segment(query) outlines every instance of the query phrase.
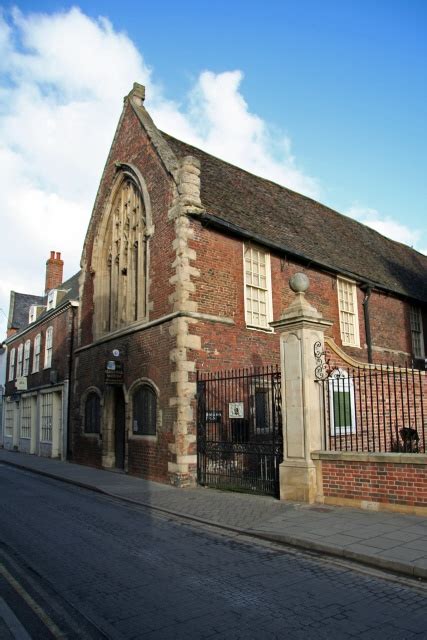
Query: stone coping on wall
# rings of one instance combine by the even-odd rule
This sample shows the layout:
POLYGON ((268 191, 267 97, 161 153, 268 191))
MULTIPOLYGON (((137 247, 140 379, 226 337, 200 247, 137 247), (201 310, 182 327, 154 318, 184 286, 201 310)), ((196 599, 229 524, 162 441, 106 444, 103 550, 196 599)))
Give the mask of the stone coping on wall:
POLYGON ((427 465, 427 454, 413 453, 389 453, 367 452, 329 451, 316 451, 311 453, 311 458, 315 460, 340 461, 347 462, 384 463, 393 464, 404 464, 427 465))
MULTIPOLYGON (((390 365, 379 363, 369 363, 360 361, 351 356, 338 346, 332 337, 325 337, 325 346, 329 348, 335 355, 349 366, 356 369, 377 370, 381 369, 386 370, 390 369, 390 365)), ((393 365, 393 370, 397 372, 406 372, 407 368, 393 365)), ((416 369, 415 371, 422 376, 426 376, 427 372, 423 370, 416 369)))

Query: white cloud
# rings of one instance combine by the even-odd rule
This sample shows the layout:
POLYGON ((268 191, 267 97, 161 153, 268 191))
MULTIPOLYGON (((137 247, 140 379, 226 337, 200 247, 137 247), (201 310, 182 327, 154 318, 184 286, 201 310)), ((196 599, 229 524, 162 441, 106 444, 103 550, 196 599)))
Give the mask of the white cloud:
POLYGON ((304 174, 298 167, 291 153, 291 142, 288 136, 274 130, 258 116, 250 112, 247 104, 240 92, 240 85, 244 76, 241 71, 224 72, 217 74, 204 70, 200 75, 194 87, 190 92, 188 110, 179 112, 173 107, 174 114, 171 113, 171 104, 163 101, 158 106, 154 100, 152 110, 159 127, 171 132, 170 126, 174 126, 174 135, 204 149, 213 154, 256 174, 277 182, 297 191, 313 197, 319 197, 320 189, 317 180, 304 174))
POLYGON ((415 248, 420 252, 427 255, 426 251, 421 249, 419 245, 422 239, 422 231, 414 228, 410 228, 391 218, 383 215, 375 209, 358 205, 353 205, 347 210, 346 214, 351 217, 374 229, 383 235, 393 240, 397 241, 415 248))
MULTIPOLYGON (((272 131, 262 119, 251 112, 240 91, 243 74, 239 71, 215 74, 207 70, 200 74, 184 106, 165 99, 142 55, 127 35, 116 31, 106 18, 90 19, 77 8, 52 14, 24 14, 17 10, 0 19, 0 207, 8 240, 2 246, 2 281, 0 287, 0 307, 7 313, 10 289, 41 294, 44 281, 44 264, 51 250, 62 251, 67 277, 77 270, 84 236, 101 174, 122 106, 122 97, 127 94, 135 80, 146 85, 148 106, 158 126, 172 134, 258 174, 315 197, 320 193, 318 183, 299 169, 291 152, 291 142, 285 135, 272 131)), ((4 316, 0 313, 0 337, 5 332, 4 316)))

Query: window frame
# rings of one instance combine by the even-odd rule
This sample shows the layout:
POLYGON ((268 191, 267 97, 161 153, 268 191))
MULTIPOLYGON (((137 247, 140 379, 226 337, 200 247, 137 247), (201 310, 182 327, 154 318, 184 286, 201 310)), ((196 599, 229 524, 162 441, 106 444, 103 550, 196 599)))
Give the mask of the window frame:
POLYGON ((15 414, 16 410, 15 407, 15 403, 9 400, 5 402, 4 427, 4 437, 13 438, 14 432, 15 414))
MULTIPOLYGON (((132 425, 131 432, 132 436, 152 439, 156 439, 158 434, 158 420, 159 416, 158 403, 158 396, 155 389, 151 384, 145 382, 137 385, 132 394, 132 425), (137 396, 145 391, 149 393, 154 404, 154 419, 151 426, 153 427, 154 432, 144 430, 143 415, 136 417, 135 404, 137 396), (135 428, 135 423, 141 418, 142 423, 140 428, 135 428)), ((145 411, 142 407, 141 414, 145 411)))
MULTIPOLYGON (((98 393, 94 390, 90 390, 87 394, 84 400, 83 434, 88 435, 101 436, 101 409, 102 411, 101 399, 98 393), (97 399, 97 429, 88 429, 88 403, 93 399, 97 399)), ((93 410, 94 409, 90 408, 91 418, 93 417, 93 410)))
POLYGON ((15 365, 16 361, 16 349, 17 348, 13 347, 10 352, 9 360, 9 364, 8 381, 11 382, 15 379, 15 375, 16 369, 15 365))
POLYGON ((36 373, 40 371, 40 365, 41 343, 41 333, 39 333, 35 336, 34 340, 33 351, 33 360, 32 373, 36 373))
POLYGON ((46 331, 45 342, 44 365, 43 369, 51 368, 52 364, 53 340, 53 326, 49 326, 46 331))
POLYGON ((46 444, 52 444, 53 434, 53 424, 54 402, 54 393, 50 391, 41 394, 40 423, 40 442, 46 444), (46 412, 47 408, 51 411, 46 412))
POLYGON ((55 309, 57 305, 57 289, 50 289, 47 295, 46 306, 46 310, 49 311, 55 309))
MULTIPOLYGON (((338 437, 348 435, 352 435, 356 433, 356 410, 354 386, 353 380, 345 370, 338 368, 332 372, 328 380, 329 416, 329 428, 331 437, 338 437), (344 393, 349 394, 349 410, 350 424, 336 425, 335 394, 344 393)), ((347 418, 346 401, 344 399, 344 418, 347 418)), ((338 406, 340 406, 339 399, 338 406)), ((337 417, 340 419, 341 415, 337 417)))
POLYGON ((250 243, 243 243, 243 266, 244 288, 244 309, 245 323, 247 328, 262 331, 273 332, 273 328, 269 324, 273 319, 272 285, 271 274, 271 260, 270 253, 262 248, 250 243), (257 286, 248 282, 246 264, 246 251, 251 250, 251 264, 252 262, 252 252, 255 251, 264 255, 265 261, 265 287, 257 286), (266 325, 253 323, 253 312, 248 309, 248 290, 265 291, 266 317, 266 325), (248 314, 252 314, 252 322, 248 320, 248 314))
POLYGON ((360 348, 359 314, 358 313, 357 286, 355 281, 339 276, 337 278, 337 293, 339 317, 340 334, 342 345, 349 347, 360 348), (346 286, 351 285, 351 290, 353 307, 354 311, 351 312, 343 308, 341 297, 340 288, 341 284, 346 286), (354 342, 350 342, 345 338, 345 334, 343 326, 344 324, 343 314, 347 314, 353 317, 354 342))
POLYGON ((25 342, 24 346, 23 363, 23 367, 22 374, 24 377, 29 375, 30 362, 31 348, 31 340, 29 339, 25 342))
POLYGON ((20 424, 19 427, 19 438, 24 439, 31 440, 32 422, 32 413, 33 409, 32 404, 32 396, 23 396, 21 402, 20 424))
POLYGON ((16 375, 16 379, 22 377, 23 359, 23 354, 24 344, 22 343, 18 346, 17 355, 16 375))
POLYGON ((410 325, 411 335, 412 351, 414 358, 419 359, 425 358, 425 348, 424 341, 423 324, 423 320, 421 308, 415 305, 410 305, 410 325), (417 351, 418 348, 417 342, 418 340, 420 349, 421 350, 417 351))

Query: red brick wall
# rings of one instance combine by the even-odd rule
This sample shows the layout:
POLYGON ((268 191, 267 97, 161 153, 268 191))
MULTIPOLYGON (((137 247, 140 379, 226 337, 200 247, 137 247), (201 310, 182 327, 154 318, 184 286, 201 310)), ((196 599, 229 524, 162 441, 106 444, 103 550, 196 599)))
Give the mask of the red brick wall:
MULTIPOLYGON (((96 386, 104 397, 106 392, 105 371, 106 360, 113 359, 112 349, 119 348, 124 369, 124 390, 126 394, 133 383, 140 378, 148 378, 159 389, 158 406, 162 419, 156 442, 133 435, 128 439, 127 460, 129 473, 159 480, 167 481, 167 462, 174 459, 167 448, 172 439, 172 428, 176 413, 175 408, 170 406, 169 399, 176 395, 175 385, 170 382, 171 365, 169 358, 170 350, 177 345, 169 333, 169 322, 155 327, 92 346, 78 353, 75 377, 76 381, 72 412, 73 446, 73 459, 79 462, 102 466, 102 441, 95 437, 84 435, 81 414, 82 395, 89 386, 96 386)), ((113 144, 103 180, 100 186, 93 216, 88 232, 86 246, 86 270, 81 304, 81 323, 80 346, 92 344, 93 302, 93 274, 90 270, 94 238, 116 175, 115 162, 131 163, 138 168, 145 180, 150 198, 154 232, 149 241, 149 291, 148 300, 150 321, 170 313, 173 309, 168 299, 173 290, 168 280, 173 275, 172 264, 175 258, 173 243, 175 236, 174 222, 167 219, 172 199, 172 182, 151 142, 142 128, 131 107, 127 104, 118 134, 113 144)), ((132 397, 128 396, 126 432, 131 433, 132 407, 132 397)))
MULTIPOLYGON (((169 398, 175 395, 174 385, 170 381, 170 372, 169 353, 174 344, 169 332, 169 322, 165 324, 99 344, 77 354, 72 417, 73 443, 73 460, 83 463, 98 466, 102 466, 102 442, 92 435, 84 436, 81 411, 82 397, 88 387, 93 386, 99 389, 103 397, 106 393, 105 376, 106 361, 115 359, 112 353, 112 349, 119 349, 120 355, 117 359, 123 363, 124 373, 123 389, 127 393, 134 382, 142 378, 152 381, 159 391, 158 400, 158 409, 161 413, 161 424, 158 428, 157 442, 152 442, 142 437, 133 436, 128 439, 128 469, 130 473, 153 479, 167 480, 167 461, 172 458, 168 450, 168 443, 172 441, 172 427, 175 416, 175 409, 169 405, 169 398)), ((132 414, 132 397, 130 393, 127 398, 127 431, 131 432, 132 414)))
POLYGON ((405 355, 412 352, 412 347, 409 312, 409 306, 407 302, 392 297, 375 291, 370 298, 369 305, 372 339, 374 347, 380 347, 383 351, 374 351, 375 362, 389 363, 394 362, 397 364, 402 365, 406 362, 410 361, 410 356, 405 355))
POLYGON ((322 460, 323 492, 325 497, 349 499, 383 503, 407 505, 417 507, 427 507, 427 464, 399 464, 375 462, 339 461, 322 460))
MULTIPOLYGON (((278 335, 246 328, 244 306, 243 241, 202 226, 197 220, 192 222, 194 237, 190 244, 197 254, 196 265, 201 275, 196 281, 196 290, 192 298, 197 301, 199 312, 232 318, 236 324, 232 329, 221 325, 197 325, 195 331, 202 336, 202 348, 207 352, 199 356, 200 366, 233 367, 278 363, 278 335)), ((289 287, 289 278, 298 271, 304 271, 310 279, 310 287, 306 295, 308 301, 322 313, 324 318, 333 321, 329 334, 346 353, 356 359, 366 363, 368 358, 363 310, 364 292, 357 289, 360 342, 360 348, 343 347, 340 335, 336 277, 272 253, 271 264, 273 308, 273 319, 278 320, 283 310, 295 299, 289 287)), ((386 351, 373 351, 374 362, 392 362, 403 364, 409 357, 394 351, 411 352, 411 338, 409 324, 409 306, 405 302, 373 291, 370 300, 371 330, 374 346, 383 347, 386 351)))
POLYGON ((152 218, 155 229, 154 234, 149 241, 150 257, 149 267, 150 287, 149 301, 154 304, 150 314, 150 320, 168 313, 171 309, 167 298, 172 292, 172 287, 168 282, 172 274, 171 266, 175 257, 172 245, 174 237, 174 224, 166 217, 170 207, 172 196, 171 180, 151 142, 148 138, 129 103, 125 109, 119 133, 114 141, 104 176, 99 188, 96 204, 88 231, 86 242, 86 256, 87 271, 83 274, 84 284, 81 300, 80 346, 91 343, 93 339, 92 331, 93 315, 93 274, 90 269, 91 264, 94 238, 116 175, 116 162, 131 163, 139 169, 146 182, 151 202, 152 218))
MULTIPOLYGON (((243 242, 204 227, 194 218, 190 223, 195 235, 188 245, 196 251, 197 259, 193 265, 200 270, 200 278, 194 277, 195 290, 191 298, 198 302, 198 312, 234 319, 234 326, 201 321, 190 325, 190 332, 201 336, 201 351, 186 350, 188 359, 196 361, 196 368, 209 370, 279 364, 279 334, 247 329, 244 315, 243 242)), ((104 369, 114 347, 121 348, 125 374, 125 392, 138 377, 148 377, 159 389, 159 406, 164 419, 156 443, 133 437, 129 440, 128 459, 129 471, 147 477, 167 479, 167 460, 175 461, 168 449, 176 413, 168 400, 176 395, 175 384, 169 383, 172 365, 169 359, 170 351, 176 344, 169 334, 169 325, 165 324, 79 351, 75 374, 76 384, 72 413, 75 459, 101 465, 101 443, 82 435, 80 408, 82 395, 89 386, 97 386, 104 395, 104 369)), ((88 232, 85 248, 86 271, 83 275, 84 284, 81 302, 80 347, 92 344, 93 304, 93 274, 91 270, 92 253, 94 238, 116 175, 115 162, 133 163, 139 169, 146 182, 151 201, 154 233, 150 240, 149 287, 150 321, 173 311, 168 298, 174 289, 170 283, 175 253, 173 242, 175 236, 174 223, 167 219, 173 193, 171 179, 129 104, 125 110, 118 133, 112 147, 88 232)), ((273 302, 273 319, 277 319, 294 298, 287 281, 294 272, 305 270, 312 284, 306 298, 323 313, 324 317, 334 322, 329 334, 340 344, 336 278, 299 264, 273 253, 271 257, 273 302)), ((362 304, 364 293, 358 290, 361 348, 346 350, 359 360, 367 360, 362 304)), ((390 340, 396 329, 391 317, 389 334, 390 340)), ((385 317, 381 335, 387 335, 387 321, 385 317)))

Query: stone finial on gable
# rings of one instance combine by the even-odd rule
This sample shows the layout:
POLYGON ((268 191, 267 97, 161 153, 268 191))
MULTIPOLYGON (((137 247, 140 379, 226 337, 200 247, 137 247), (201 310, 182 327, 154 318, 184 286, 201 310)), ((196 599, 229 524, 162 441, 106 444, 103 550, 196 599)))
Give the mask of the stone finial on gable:
POLYGON ((134 82, 133 87, 129 94, 128 94, 127 98, 134 98, 138 106, 142 106, 144 102, 145 98, 145 86, 136 82, 134 82))

